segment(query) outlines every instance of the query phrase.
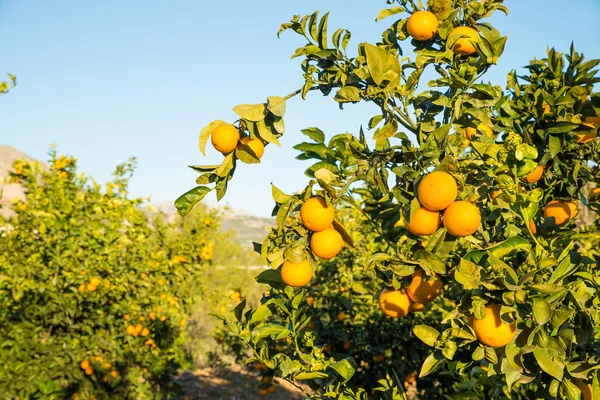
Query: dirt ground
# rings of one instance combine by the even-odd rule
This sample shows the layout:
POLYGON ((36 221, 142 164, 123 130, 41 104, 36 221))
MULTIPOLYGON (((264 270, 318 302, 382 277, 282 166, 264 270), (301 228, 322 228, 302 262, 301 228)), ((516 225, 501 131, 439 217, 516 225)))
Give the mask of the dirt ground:
POLYGON ((182 375, 180 379, 185 389, 186 397, 190 400, 253 400, 258 399, 281 400, 299 400, 305 398, 302 392, 294 386, 283 380, 275 379, 274 383, 277 388, 276 392, 265 397, 259 396, 258 392, 259 384, 259 380, 258 376, 244 368, 237 366, 225 368, 205 368, 187 372, 182 375))

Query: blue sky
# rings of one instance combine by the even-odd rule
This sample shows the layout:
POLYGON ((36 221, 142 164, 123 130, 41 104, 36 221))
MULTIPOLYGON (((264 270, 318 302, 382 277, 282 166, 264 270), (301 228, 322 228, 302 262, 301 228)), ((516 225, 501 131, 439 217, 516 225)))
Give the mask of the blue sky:
MULTIPOLYGON (((196 174, 186 165, 219 163, 222 156, 212 149, 204 158, 197 149, 197 135, 201 128, 214 119, 236 120, 231 108, 237 104, 262 102, 270 95, 286 95, 302 85, 299 61, 289 59, 295 48, 303 45, 301 38, 289 31, 277 39, 278 26, 296 14, 307 14, 316 10, 331 11, 329 31, 344 27, 352 31, 351 50, 361 41, 375 42, 392 20, 374 21, 378 11, 388 6, 384 0, 222 1, 95 1, 67 0, 52 2, 28 0, 0 0, 0 74, 11 73, 18 76, 18 87, 0 99, 0 143, 13 146, 38 159, 45 159, 50 143, 56 143, 60 152, 77 156, 81 170, 102 182, 109 180, 114 167, 131 156, 138 157, 138 168, 131 185, 131 193, 136 196, 151 196, 154 203, 173 199, 194 186, 196 174)), ((240 165, 223 203, 261 215, 269 215, 273 204, 270 194, 270 181, 289 193, 302 189, 307 179, 302 171, 310 164, 293 159, 298 153, 291 147, 302 139, 301 129, 315 125, 331 135, 343 132, 356 132, 376 111, 369 105, 350 106, 341 112, 332 98, 313 93, 305 103, 298 98, 288 102, 285 135, 280 149, 270 145, 260 165, 240 165)), ((488 80, 502 85, 510 68, 523 66, 535 56, 544 57, 546 46, 553 45, 560 51, 566 51, 571 41, 589 58, 600 58, 600 0, 506 0, 510 16, 496 15, 491 22, 509 38, 502 62, 489 73, 488 80)), ((405 42, 405 54, 410 54, 410 43, 405 42)), ((216 200, 212 194, 207 200, 213 204, 216 200)))

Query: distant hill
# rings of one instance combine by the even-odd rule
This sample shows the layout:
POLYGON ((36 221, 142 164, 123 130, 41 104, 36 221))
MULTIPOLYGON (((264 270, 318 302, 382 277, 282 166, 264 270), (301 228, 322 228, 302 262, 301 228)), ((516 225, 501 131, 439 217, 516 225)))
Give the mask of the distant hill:
MULTIPOLYGON (((235 242, 245 247, 252 248, 252 241, 261 243, 268 232, 265 227, 271 227, 275 225, 275 220, 272 218, 256 216, 249 212, 244 210, 238 210, 226 207, 216 207, 222 211, 222 230, 227 231, 232 230, 236 232, 235 242)), ((173 201, 168 201, 155 205, 166 214, 175 217, 177 217, 173 201)))

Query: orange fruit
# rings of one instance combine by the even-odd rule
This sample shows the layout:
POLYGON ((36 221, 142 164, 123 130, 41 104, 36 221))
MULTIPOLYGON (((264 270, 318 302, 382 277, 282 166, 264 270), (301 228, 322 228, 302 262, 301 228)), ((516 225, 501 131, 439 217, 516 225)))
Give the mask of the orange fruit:
POLYGON ((419 312, 423 310, 424 308, 424 304, 420 303, 412 302, 410 310, 412 312, 419 312))
POLYGON ((558 200, 553 200, 548 202, 544 210, 544 216, 547 218, 554 218, 554 223, 559 226, 564 224, 571 219, 572 207, 566 202, 558 200))
POLYGON ((426 175, 419 184, 418 191, 418 198, 420 203, 426 208, 432 211, 440 211, 445 209, 456 200, 458 193, 458 188, 455 179, 448 173, 441 171, 435 171, 426 175))
POLYGON ((417 375, 414 371, 406 376, 404 381, 409 384, 411 384, 416 381, 417 377, 417 375))
POLYGON ((537 229, 535 223, 533 219, 530 219, 529 224, 529 228, 531 232, 534 236, 537 235, 537 229))
POLYGON ((343 322, 346 318, 346 314, 344 312, 340 312, 338 313, 336 318, 338 322, 343 322))
POLYGON ((516 328, 514 323, 509 325, 503 322, 500 317, 500 310, 501 306, 497 304, 492 304, 485 307, 485 317, 481 320, 474 318, 472 321, 472 326, 478 339, 482 344, 493 347, 501 347, 511 342, 514 336, 515 336, 516 328))
POLYGON ((265 148, 264 144, 261 139, 257 138, 254 138, 246 137, 242 139, 241 140, 241 144, 242 143, 250 147, 250 148, 258 159, 261 159, 264 153, 265 148))
POLYGON ((113 378, 117 378, 119 375, 118 371, 114 370, 110 372, 111 376, 113 376, 113 378))
POLYGON ((544 116, 552 113, 551 108, 549 104, 543 104, 542 108, 544 116))
POLYGON ((135 335, 136 333, 135 327, 133 325, 129 325, 128 327, 127 325, 126 332, 130 335, 135 335))
POLYGON ((496 190, 491 192, 490 196, 492 199, 496 199, 502 192, 501 190, 496 190))
POLYGON ((93 368, 91 367, 89 367, 84 370, 85 374, 89 376, 93 374, 93 368))
POLYGON ((270 385, 267 390, 268 390, 268 393, 275 393, 276 391, 276 386, 274 385, 270 385))
POLYGON ((378 363, 383 362, 385 360, 385 356, 382 354, 377 354, 373 356, 373 360, 378 363))
POLYGON ((294 263, 290 261, 285 261, 281 269, 281 275, 282 279, 286 284, 290 286, 297 287, 303 286, 310 282, 313 275, 313 270, 311 264, 306 260, 299 263, 294 263))
POLYGON ((314 297, 310 296, 308 298, 307 296, 306 302, 308 306, 312 306, 314 303, 314 297))
POLYGON ((428 280, 423 280, 423 271, 417 269, 412 276, 413 278, 411 283, 407 290, 407 293, 413 302, 420 303, 424 305, 434 300, 440 293, 443 285, 440 279, 436 276, 428 280))
POLYGON ((380 309, 387 315, 396 318, 402 317, 408 314, 411 306, 411 300, 407 293, 400 290, 388 289, 384 289, 380 295, 379 302, 380 309))
POLYGON ((85 370, 89 368, 90 366, 90 364, 88 360, 86 359, 87 360, 83 360, 80 364, 81 369, 85 370))
POLYGON ((571 219, 575 218, 578 214, 578 208, 576 203, 574 202, 566 202, 566 203, 570 210, 570 217, 571 219))
POLYGON ((327 259, 331 258, 338 254, 344 246, 344 242, 341 234, 332 228, 328 228, 322 231, 313 233, 311 237, 310 246, 314 254, 320 258, 327 259))
POLYGON ((143 337, 145 337, 149 335, 150 333, 149 329, 145 327, 144 327, 140 334, 143 337))
POLYGON ((437 17, 432 13, 428 11, 417 11, 407 20, 407 31, 412 38, 418 41, 426 41, 431 39, 437 32, 439 23, 437 17))
POLYGON ((465 201, 456 201, 449 206, 445 211, 443 221, 444 225, 452 236, 459 237, 467 236, 473 234, 479 227, 481 223, 481 214, 478 208, 472 203, 465 201))
POLYGON ((593 390, 591 385, 586 383, 581 379, 577 378, 573 380, 573 383, 578 387, 581 392, 581 399, 584 400, 592 400, 593 398, 593 390))
POLYGON ((593 188, 589 195, 589 199, 588 201, 592 202, 597 200, 600 196, 600 187, 593 188))
POLYGON ((429 235, 435 233, 439 229, 441 225, 441 220, 439 211, 432 211, 426 208, 420 207, 414 214, 410 219, 406 227, 412 233, 416 235, 429 235))
POLYGON ((576 134, 578 144, 579 143, 587 143, 597 138, 598 134, 597 129, 600 124, 600 117, 596 116, 589 116, 584 118, 582 124, 592 129, 576 134))
POLYGON ((271 382, 271 377, 266 375, 262 377, 262 381, 263 383, 267 383, 267 384, 271 382))
POLYGON ((465 131, 466 138, 470 140, 477 135, 485 135, 489 137, 493 137, 493 130, 486 125, 482 123, 479 123, 476 128, 471 127, 467 127, 465 131))
POLYGON ((303 204, 300 211, 300 217, 303 225, 308 229, 315 232, 323 231, 332 225, 334 218, 335 211, 333 205, 327 205, 326 200, 322 197, 313 197, 303 204))
POLYGON ((269 392, 268 391, 266 388, 260 388, 258 392, 260 396, 267 396, 269 392))
POLYGON ((101 282, 101 279, 97 277, 92 277, 90 280, 90 284, 97 287, 101 282))
POLYGON ((214 129, 211 135, 211 141, 214 148, 218 151, 224 154, 227 154, 235 150, 237 146, 240 139, 240 134, 236 127, 230 124, 222 124, 214 129))
POLYGON ((523 180, 529 183, 534 183, 540 180, 543 175, 544 169, 545 168, 539 165, 537 166, 536 166, 534 170, 527 175, 523 180))
POLYGON ((448 41, 452 40, 454 36, 467 36, 459 39, 453 44, 452 50, 455 54, 464 55, 470 55, 476 52, 475 48, 471 41, 478 42, 478 32, 474 29, 469 27, 461 26, 452 30, 449 34, 447 38, 448 41))

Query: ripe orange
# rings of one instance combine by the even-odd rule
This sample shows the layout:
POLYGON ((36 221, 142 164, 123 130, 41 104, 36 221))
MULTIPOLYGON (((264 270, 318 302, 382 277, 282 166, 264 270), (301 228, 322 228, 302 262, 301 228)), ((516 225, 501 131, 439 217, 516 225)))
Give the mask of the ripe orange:
POLYGON ((529 183, 534 183, 540 180, 543 175, 544 169, 542 166, 538 165, 535 169, 526 176, 524 180, 529 183))
POLYGON ((128 325, 130 326, 127 326, 126 330, 127 334, 131 335, 135 335, 136 334, 136 330, 134 326, 132 325, 128 325))
POLYGON ((477 135, 485 135, 489 137, 493 137, 493 130, 486 125, 482 123, 479 123, 476 128, 471 127, 467 127, 465 131, 465 136, 466 134, 467 139, 472 140, 473 137, 477 135))
POLYGON ((373 360, 378 363, 383 362, 385 360, 385 356, 382 354, 377 354, 373 356, 373 360))
POLYGON ((471 41, 478 42, 478 32, 474 29, 469 27, 461 26, 452 30, 449 34, 447 40, 450 41, 453 37, 458 36, 468 36, 458 39, 454 44, 452 50, 455 54, 464 55, 470 55, 476 52, 475 48, 471 41))
POLYGON ((597 188, 592 189, 588 197, 589 197, 588 201, 593 202, 597 201, 600 196, 600 187, 595 187, 597 188))
POLYGON ((101 279, 97 277, 92 277, 90 280, 90 284, 97 287, 101 282, 101 279))
POLYGON ((328 228, 322 231, 313 233, 311 237, 310 246, 314 254, 320 258, 327 259, 331 258, 338 254, 344 246, 344 242, 342 237, 339 232, 332 228, 328 228))
POLYGON ((306 302, 309 307, 313 305, 314 303, 314 298, 313 296, 309 296, 308 298, 307 296, 306 302))
POLYGON ((113 378, 117 378, 119 375, 118 371, 114 370, 113 369, 110 373, 113 378))
POLYGON ((436 34, 439 23, 437 17, 432 13, 428 11, 417 11, 407 20, 407 31, 412 38, 418 41, 424 41, 429 40, 436 34))
POLYGON ((149 329, 145 327, 141 330, 140 336, 145 337, 149 335, 150 333, 149 329))
POLYGON ((598 134, 597 129, 600 125, 600 116, 589 116, 584 118, 582 124, 592 129, 576 134, 577 138, 578 138, 577 143, 587 143, 597 138, 598 134))
POLYGON ((473 234, 479 227, 481 223, 481 214, 478 208, 472 203, 465 201, 458 201, 451 204, 444 213, 443 223, 451 235, 457 237, 463 237, 473 234))
POLYGON ((285 261, 282 267, 281 271, 281 275, 282 279, 286 284, 290 286, 297 287, 303 286, 310 282, 313 275, 313 270, 311 264, 306 260, 299 263, 294 263, 290 261, 285 261))
POLYGON ((87 360, 83 360, 80 364, 81 369, 85 370, 89 368, 90 366, 90 364, 88 360, 86 359, 87 360))
POLYGON ((262 377, 262 381, 263 383, 267 383, 267 384, 271 382, 271 376, 266 375, 262 377))
POLYGON ((270 385, 267 390, 268 390, 268 393, 275 393, 276 391, 276 386, 274 385, 270 385))
POLYGON ((530 219, 529 224, 529 228, 531 232, 534 236, 537 235, 537 229, 535 223, 533 219, 530 219))
POLYGON ((84 370, 85 374, 89 376, 93 374, 93 369, 91 366, 89 367, 84 370))
POLYGON ((233 151, 237 146, 240 139, 240 134, 236 127, 230 124, 222 124, 214 129, 211 135, 211 141, 214 148, 218 151, 224 154, 227 154, 233 151))
POLYGON ((346 314, 344 312, 340 312, 338 313, 336 318, 338 322, 343 322, 346 318, 346 314))
POLYGON ((258 392, 260 396, 264 396, 263 397, 268 395, 268 390, 265 388, 260 388, 258 392))
POLYGON ((551 108, 549 104, 543 104, 542 108, 544 116, 552 113, 551 108))
POLYGON ((581 399, 584 400, 592 400, 593 398, 593 390, 591 385, 585 382, 581 379, 577 378, 573 380, 573 383, 580 389, 581 393, 581 399))
POLYGON ((403 317, 408 314, 411 306, 411 299, 404 291, 391 289, 384 289, 380 295, 379 300, 379 305, 381 309, 385 314, 394 318, 398 318, 403 317))
POLYGON ((572 209, 568 203, 558 200, 553 200, 548 202, 544 210, 544 216, 547 218, 554 218, 554 223, 559 226, 564 224, 571 219, 571 215, 572 209))
POLYGON ((439 229, 441 225, 441 220, 439 211, 432 211, 426 208, 422 207, 416 211, 413 216, 410 220, 406 227, 412 233, 416 235, 429 235, 435 233, 439 229))
POLYGON ((570 219, 571 219, 575 218, 578 214, 578 208, 576 203, 574 202, 566 202, 566 203, 570 210, 570 219))
POLYGON ((308 229, 315 232, 323 231, 332 225, 334 218, 335 211, 333 205, 327 205, 326 200, 322 197, 313 197, 303 204, 300 211, 300 217, 303 225, 308 229))
POLYGON ((481 320, 474 318, 472 322, 472 326, 478 339, 482 344, 493 347, 501 347, 511 342, 514 336, 515 336, 516 328, 514 323, 509 325, 503 322, 500 317, 500 310, 501 306, 497 304, 492 304, 485 307, 486 312, 485 317, 481 320))
POLYGON ((448 173, 440 171, 435 171, 428 174, 420 181, 418 189, 418 198, 421 204, 426 208, 433 211, 442 211, 455 201, 458 194, 458 188, 455 179, 448 173))
POLYGON ((425 306, 421 303, 412 302, 410 310, 412 312, 419 312, 423 310, 425 306))
POLYGON ((258 159, 261 159, 264 153, 265 147, 261 139, 257 138, 256 138, 244 137, 246 138, 241 139, 241 143, 242 143, 250 147, 250 148, 254 153, 258 159))
POLYGON ((407 294, 409 295, 413 302, 420 303, 424 305, 434 300, 440 293, 443 285, 440 279, 436 276, 428 280, 423 280, 423 271, 418 270, 413 273, 413 278, 411 283, 407 290, 407 294))

